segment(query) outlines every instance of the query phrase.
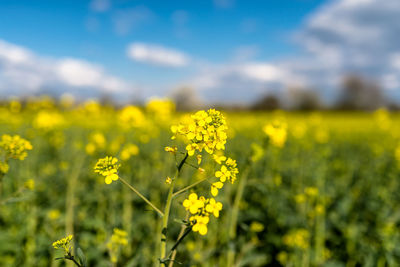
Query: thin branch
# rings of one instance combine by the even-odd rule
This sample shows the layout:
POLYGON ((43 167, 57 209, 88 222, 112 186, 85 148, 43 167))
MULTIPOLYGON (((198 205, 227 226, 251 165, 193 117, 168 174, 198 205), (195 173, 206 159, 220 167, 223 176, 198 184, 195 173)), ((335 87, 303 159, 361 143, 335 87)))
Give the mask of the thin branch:
POLYGON ((161 211, 149 200, 136 189, 132 186, 126 181, 123 178, 119 177, 119 180, 124 184, 130 189, 134 192, 141 198, 149 205, 162 217, 164 216, 164 213, 161 211))
POLYGON ((174 197, 182 193, 183 193, 188 190, 207 180, 208 180, 208 178, 204 178, 204 179, 198 181, 194 183, 193 184, 186 187, 176 192, 172 195, 174 197))

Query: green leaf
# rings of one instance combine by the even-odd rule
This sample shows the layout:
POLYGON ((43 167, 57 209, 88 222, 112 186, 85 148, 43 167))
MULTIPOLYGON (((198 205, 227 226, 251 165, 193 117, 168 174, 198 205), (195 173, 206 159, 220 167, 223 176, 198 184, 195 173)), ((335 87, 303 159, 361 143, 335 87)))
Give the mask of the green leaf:
POLYGON ((86 267, 86 258, 83 252, 79 246, 77 249, 77 256, 79 260, 81 265, 83 266, 81 267, 86 267))

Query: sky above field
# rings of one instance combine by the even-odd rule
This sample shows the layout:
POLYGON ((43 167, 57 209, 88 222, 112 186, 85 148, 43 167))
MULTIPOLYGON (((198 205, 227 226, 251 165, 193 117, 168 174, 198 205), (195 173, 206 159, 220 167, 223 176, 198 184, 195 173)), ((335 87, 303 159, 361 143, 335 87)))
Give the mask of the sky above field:
POLYGON ((86 1, 82 0, 0 0, 0 94, 4 96, 35 95, 45 93, 58 95, 69 93, 79 97, 109 95, 119 100, 146 99, 153 96, 166 96, 184 86, 192 87, 204 100, 214 102, 226 101, 249 102, 269 92, 280 91, 290 87, 312 87, 326 97, 332 97, 339 88, 344 75, 351 73, 362 75, 381 84, 389 95, 398 96, 400 84, 400 0, 339 0, 335 1, 307 0, 186 0, 179 1, 101 0, 86 1))

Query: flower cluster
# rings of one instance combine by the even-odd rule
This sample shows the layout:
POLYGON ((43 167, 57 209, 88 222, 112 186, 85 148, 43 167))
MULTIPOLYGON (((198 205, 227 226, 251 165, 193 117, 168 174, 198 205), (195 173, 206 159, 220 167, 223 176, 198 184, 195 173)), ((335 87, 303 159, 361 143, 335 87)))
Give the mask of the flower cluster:
POLYGON ((0 143, 0 147, 5 153, 5 157, 8 158, 23 160, 28 156, 27 152, 28 150, 32 150, 32 146, 30 142, 24 139, 17 135, 13 136, 12 136, 5 134, 1 137, 0 143))
MULTIPOLYGON (((192 226, 192 230, 202 235, 206 234, 208 230, 207 226, 209 222, 211 214, 218 218, 223 206, 221 202, 217 202, 214 198, 218 195, 220 189, 222 189, 226 181, 235 182, 238 170, 236 161, 223 155, 227 138, 227 126, 224 116, 219 112, 214 109, 210 109, 206 111, 198 111, 185 122, 171 127, 173 135, 172 140, 179 136, 183 136, 188 142, 186 147, 187 155, 193 156, 197 150, 200 153, 204 150, 211 155, 214 161, 221 166, 215 173, 216 178, 220 181, 212 182, 210 190, 213 197, 208 198, 202 196, 198 197, 197 193, 191 193, 188 198, 183 201, 183 206, 191 215, 189 221, 192 226)), ((196 154, 196 158, 199 172, 205 171, 200 165, 203 159, 203 154, 196 154)), ((175 154, 179 150, 175 147, 165 147, 165 151, 175 154)))
POLYGON ((310 232, 305 229, 296 229, 287 234, 283 237, 283 243, 289 247, 291 247, 305 250, 309 247, 310 237, 310 232))
POLYGON ((225 149, 225 145, 227 137, 226 133, 227 129, 225 118, 220 112, 210 108, 208 111, 199 111, 192 115, 189 123, 171 126, 171 130, 174 134, 173 139, 178 135, 185 136, 190 143, 185 147, 190 157, 197 151, 202 152, 203 149, 210 154, 212 154, 216 151, 225 149))
POLYGON ((56 241, 52 244, 55 249, 63 249, 65 253, 65 254, 69 254, 72 249, 72 246, 70 246, 70 243, 73 237, 73 235, 69 235, 66 237, 56 241))
POLYGON ((121 159, 127 161, 125 160, 129 160, 131 157, 139 154, 139 150, 138 146, 134 144, 129 143, 125 145, 121 151, 120 156, 121 154, 121 159))
POLYGON ((107 244, 107 247, 109 251, 111 260, 114 263, 118 262, 117 261, 120 247, 128 245, 127 232, 123 230, 116 228, 114 228, 113 233, 110 240, 107 244))
POLYGON ((145 116, 141 110, 138 107, 130 105, 125 107, 120 111, 119 118, 120 125, 126 128, 137 127, 142 127, 145 122, 145 116))
POLYGON ((105 177, 105 183, 107 184, 111 184, 113 180, 114 181, 118 180, 119 176, 118 175, 118 169, 120 165, 117 158, 109 156, 106 157, 101 159, 99 159, 94 168, 94 171, 105 177))
POLYGON ((149 101, 146 105, 146 111, 151 114, 156 118, 160 120, 165 121, 171 118, 172 115, 175 110, 175 106, 174 102, 168 99, 164 99, 154 98, 149 101))
POLYGON ((35 118, 33 122, 33 126, 38 129, 45 130, 47 131, 52 130, 61 126, 64 124, 64 118, 59 112, 53 111, 40 111, 35 118))
POLYGON ((176 146, 172 147, 167 146, 166 148, 165 146, 165 151, 171 153, 175 154, 177 151, 177 147, 176 146))
POLYGON ((104 149, 106 145, 106 139, 104 135, 102 133, 98 132, 93 132, 95 133, 91 133, 89 137, 89 143, 86 145, 85 150, 87 154, 92 155, 97 151, 100 151, 104 149))
POLYGON ((282 148, 284 145, 286 141, 287 137, 287 123, 282 120, 274 120, 273 122, 264 126, 263 129, 264 133, 268 136, 271 144, 277 147, 282 148))
POLYGON ((221 163, 222 165, 220 170, 215 172, 215 176, 220 179, 221 182, 223 183, 228 180, 229 181, 233 184, 234 183, 236 179, 236 175, 238 174, 238 170, 236 160, 230 159, 232 158, 227 158, 224 164, 221 163))
POLYGON ((192 228, 194 232, 198 232, 202 235, 206 234, 208 230, 207 227, 209 220, 210 213, 212 214, 217 218, 219 217, 219 213, 223 206, 221 202, 218 202, 213 198, 206 199, 206 198, 202 196, 198 197, 196 193, 191 193, 188 198, 184 200, 183 205, 192 215, 189 220, 193 228, 192 228))

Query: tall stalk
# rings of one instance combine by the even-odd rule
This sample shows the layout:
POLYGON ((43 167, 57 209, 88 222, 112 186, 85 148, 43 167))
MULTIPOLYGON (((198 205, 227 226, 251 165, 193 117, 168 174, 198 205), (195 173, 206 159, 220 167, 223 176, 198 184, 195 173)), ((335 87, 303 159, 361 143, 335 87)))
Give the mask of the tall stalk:
POLYGON ((229 226, 228 239, 228 248, 227 263, 227 267, 231 267, 234 266, 235 262, 236 247, 235 245, 236 231, 240 205, 247 182, 248 175, 250 168, 247 168, 239 180, 238 189, 235 197, 231 215, 231 222, 229 226))
POLYGON ((166 255, 167 237, 167 233, 169 216, 171 208, 174 190, 174 184, 175 180, 179 178, 181 171, 182 168, 185 162, 188 157, 188 153, 187 152, 181 162, 177 165, 177 168, 175 176, 172 180, 170 184, 167 198, 166 205, 164 211, 164 215, 162 218, 161 240, 160 251, 160 266, 166 266, 166 255))

